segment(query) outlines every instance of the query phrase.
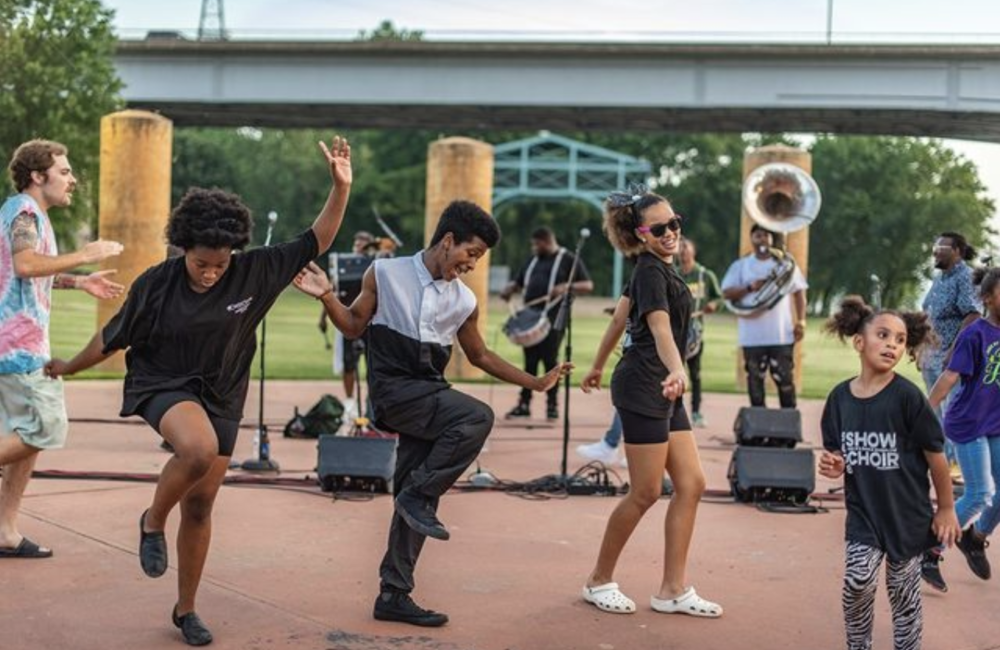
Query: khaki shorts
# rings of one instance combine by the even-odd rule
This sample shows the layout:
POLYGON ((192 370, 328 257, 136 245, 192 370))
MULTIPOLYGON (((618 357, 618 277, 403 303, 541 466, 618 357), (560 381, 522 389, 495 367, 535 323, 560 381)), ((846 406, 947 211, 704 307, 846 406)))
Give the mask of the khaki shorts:
POLYGON ((0 434, 18 434, 26 445, 40 449, 51 449, 62 448, 66 441, 68 426, 62 379, 48 379, 41 369, 25 374, 0 374, 0 434))

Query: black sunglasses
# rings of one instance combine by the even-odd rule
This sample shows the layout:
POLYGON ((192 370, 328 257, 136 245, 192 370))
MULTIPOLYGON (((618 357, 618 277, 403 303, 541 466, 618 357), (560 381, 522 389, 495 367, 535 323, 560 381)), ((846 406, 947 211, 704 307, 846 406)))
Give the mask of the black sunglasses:
POLYGON ((657 238, 663 237, 668 230, 675 233, 680 231, 684 217, 678 214, 674 218, 666 222, 662 222, 650 227, 648 226, 641 226, 636 229, 643 233, 648 233, 657 238))

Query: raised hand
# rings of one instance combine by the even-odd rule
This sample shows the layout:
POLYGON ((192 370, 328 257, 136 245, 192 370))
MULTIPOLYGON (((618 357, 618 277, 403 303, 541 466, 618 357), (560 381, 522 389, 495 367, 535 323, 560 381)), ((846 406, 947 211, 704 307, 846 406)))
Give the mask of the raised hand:
POLYGON ((79 284, 79 288, 91 295, 99 299, 113 299, 119 297, 124 291, 124 286, 114 282, 109 279, 111 275, 117 274, 117 270, 110 269, 92 273, 82 278, 79 284))
POLYGON ((106 240, 99 240, 86 244, 81 250, 84 263, 91 263, 98 262, 107 258, 121 254, 124 247, 119 242, 106 240))
POLYGON ((580 387, 584 392, 589 394, 593 390, 600 390, 603 372, 601 370, 592 368, 584 377, 581 381, 580 387))
POLYGON ((562 377, 569 375, 573 368, 573 364, 568 362, 562 362, 549 371, 544 375, 536 379, 536 384, 534 388, 535 392, 543 392, 548 390, 557 384, 562 377))
POLYGON ((329 164, 332 179, 337 187, 346 187, 351 185, 352 181, 351 153, 350 146, 346 138, 335 136, 328 147, 324 142, 320 141, 319 145, 329 164))
POLYGON ((333 291, 332 286, 326 273, 314 262, 310 262, 308 266, 301 270, 297 276, 293 279, 294 286, 305 294, 318 298, 333 291))

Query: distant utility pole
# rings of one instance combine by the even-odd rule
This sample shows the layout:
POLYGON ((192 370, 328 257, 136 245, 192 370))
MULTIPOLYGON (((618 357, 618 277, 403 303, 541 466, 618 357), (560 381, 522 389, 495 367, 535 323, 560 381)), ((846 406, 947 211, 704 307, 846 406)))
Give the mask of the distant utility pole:
POLYGON ((212 40, 216 41, 227 40, 228 36, 225 27, 223 0, 202 0, 201 13, 198 32, 198 41, 212 40))
POLYGON ((827 45, 832 45, 832 36, 833 14, 833 4, 834 0, 828 0, 827 5, 827 20, 826 39, 827 45))

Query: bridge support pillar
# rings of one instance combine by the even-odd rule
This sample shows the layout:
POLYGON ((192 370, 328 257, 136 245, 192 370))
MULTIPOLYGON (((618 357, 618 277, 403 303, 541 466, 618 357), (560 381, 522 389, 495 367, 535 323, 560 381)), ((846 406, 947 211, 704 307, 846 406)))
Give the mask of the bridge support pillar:
MULTIPOLYGON (((474 202, 489 212, 492 208, 494 158, 492 146, 480 141, 463 137, 449 137, 431 143, 428 152, 425 223, 425 245, 429 244, 443 211, 448 204, 455 200, 466 200, 474 202)), ((489 252, 477 262, 476 270, 461 279, 475 293, 479 306, 479 328, 484 340, 488 340, 486 333, 488 314, 488 288, 490 257, 489 252)), ((448 376, 455 379, 470 379, 483 377, 484 373, 469 362, 459 346, 455 344, 448 376)))
MULTIPOLYGON (((164 234, 170 211, 172 142, 172 121, 149 111, 125 110, 105 116, 101 119, 100 162, 99 232, 102 238, 121 242, 125 248, 121 255, 101 262, 101 269, 117 269, 115 280, 129 287, 142 272, 165 259, 167 250, 164 234)), ((98 329, 102 328, 117 312, 124 302, 123 298, 98 302, 98 329)), ((118 353, 100 365, 101 370, 124 370, 124 354, 118 353)))

